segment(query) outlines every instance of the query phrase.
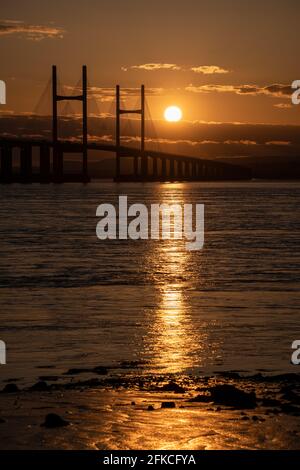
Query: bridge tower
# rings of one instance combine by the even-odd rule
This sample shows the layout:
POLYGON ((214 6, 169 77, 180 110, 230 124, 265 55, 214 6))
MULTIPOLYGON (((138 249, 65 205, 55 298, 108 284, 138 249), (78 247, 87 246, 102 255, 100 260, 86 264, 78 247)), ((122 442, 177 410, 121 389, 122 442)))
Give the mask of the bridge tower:
MULTIPOLYGON (((141 105, 139 109, 133 109, 129 110, 121 109, 120 104, 120 87, 118 84, 116 87, 116 180, 118 181, 121 176, 121 162, 120 160, 122 152, 121 149, 121 132, 120 119, 122 114, 136 114, 141 116, 141 126, 140 130, 141 136, 140 146, 141 166, 141 172, 143 178, 147 178, 148 170, 148 161, 147 156, 145 153, 145 89, 144 85, 141 85, 141 105)), ((134 156, 134 175, 137 179, 138 175, 138 156, 134 156)))
MULTIPOLYGON (((82 148, 80 152, 82 155, 82 175, 83 181, 89 181, 88 172, 88 161, 87 157, 88 153, 87 149, 88 141, 87 134, 88 136, 87 121, 87 69, 86 65, 82 65, 82 94, 78 95, 59 95, 57 92, 57 68, 54 64, 52 67, 52 129, 53 151, 53 168, 54 178, 57 182, 61 182, 63 179, 63 151, 67 149, 60 144, 58 136, 58 117, 57 102, 66 100, 81 101, 82 103, 82 148)), ((74 152, 73 148, 72 152, 74 152)))

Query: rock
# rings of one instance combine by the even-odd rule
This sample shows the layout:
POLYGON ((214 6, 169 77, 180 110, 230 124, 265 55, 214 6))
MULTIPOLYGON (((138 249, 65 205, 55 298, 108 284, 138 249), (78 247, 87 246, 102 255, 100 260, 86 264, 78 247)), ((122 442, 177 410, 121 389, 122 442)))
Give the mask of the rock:
POLYGON ((9 383, 11 384, 6 384, 2 391, 4 393, 16 393, 20 391, 17 385, 13 383, 9 383))
POLYGON ((241 378, 240 374, 236 372, 230 371, 226 372, 216 372, 218 375, 224 378, 230 379, 234 379, 237 380, 241 378))
POLYGON ((278 400, 269 398, 266 398, 262 399, 262 406, 267 407, 274 407, 282 405, 280 404, 282 403, 278 400))
POLYGON ((133 400, 131 403, 131 406, 135 406, 136 404, 135 400, 134 402, 133 400))
POLYGON ((172 409, 176 408, 175 402, 162 402, 161 404, 161 408, 164 409, 172 409))
POLYGON ((99 375, 106 375, 108 372, 107 368, 100 366, 98 366, 94 368, 93 367, 92 372, 95 373, 99 375))
POLYGON ((45 418, 45 422, 40 425, 47 428, 55 428, 68 426, 70 423, 62 418, 58 415, 54 413, 49 413, 51 414, 47 414, 45 418))
POLYGON ((51 375, 47 375, 43 376, 40 376, 39 379, 41 381, 49 381, 51 382, 58 381, 60 377, 59 376, 51 375))
POLYGON ((247 416, 244 416, 240 419, 243 421, 248 421, 251 419, 247 416))
POLYGON ((252 420, 256 422, 264 422, 265 420, 264 418, 254 415, 253 417, 252 415, 252 420))
POLYGON ((300 414, 300 407, 295 406, 290 404, 282 404, 281 407, 281 411, 284 413, 288 414, 290 413, 298 415, 300 414))
POLYGON ((133 369, 140 368, 146 363, 142 361, 124 361, 119 364, 119 366, 120 368, 125 369, 133 369))
POLYGON ((285 400, 290 401, 296 403, 298 403, 300 398, 298 394, 296 393, 295 392, 292 387, 283 387, 281 391, 283 393, 282 398, 285 400))
POLYGON ((44 381, 38 381, 38 382, 31 387, 30 386, 30 391, 47 391, 49 388, 46 382, 44 381))
POLYGON ((149 405, 147 409, 149 411, 154 411, 154 407, 151 405, 149 405))
POLYGON ((181 386, 176 383, 177 382, 172 381, 160 388, 161 391, 171 392, 178 393, 185 393, 186 390, 181 386))
POLYGON ((201 394, 196 396, 188 400, 188 402, 195 403, 208 403, 212 401, 211 397, 208 395, 201 394))
POLYGON ((211 396, 212 401, 216 404, 233 407, 237 409, 252 409, 256 407, 256 396, 254 392, 245 392, 239 389, 232 385, 228 385, 224 384, 215 386, 209 389, 211 396))
POLYGON ((78 374, 91 372, 91 370, 86 368, 72 368, 68 370, 64 375, 78 375, 78 374))
POLYGON ((276 415, 280 414, 280 410, 278 409, 271 409, 269 412, 272 414, 276 415))

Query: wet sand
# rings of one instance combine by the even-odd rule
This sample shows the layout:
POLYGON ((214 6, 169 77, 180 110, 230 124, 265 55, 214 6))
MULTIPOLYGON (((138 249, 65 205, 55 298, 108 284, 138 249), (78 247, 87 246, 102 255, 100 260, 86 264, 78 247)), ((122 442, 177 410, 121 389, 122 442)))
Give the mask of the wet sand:
POLYGON ((249 378, 238 377, 234 374, 206 378, 144 377, 128 376, 79 379, 77 372, 69 382, 59 383, 56 377, 54 382, 39 381, 33 388, 14 392, 11 384, 0 396, 0 449, 81 449, 108 450, 147 449, 202 450, 225 449, 300 449, 300 414, 299 399, 300 379, 298 375, 271 377, 254 376, 249 378), (64 420, 66 426, 44 427, 46 416, 53 412, 64 420))

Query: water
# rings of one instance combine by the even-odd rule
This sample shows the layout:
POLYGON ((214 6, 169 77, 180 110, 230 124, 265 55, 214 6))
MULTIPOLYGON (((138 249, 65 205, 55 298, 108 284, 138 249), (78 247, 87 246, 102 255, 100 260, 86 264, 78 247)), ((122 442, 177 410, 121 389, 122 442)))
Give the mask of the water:
POLYGON ((251 182, 247 183, 121 184, 97 181, 86 186, 74 184, 60 185, 1 186, 0 227, 1 238, 0 303, 1 314, 0 337, 7 345, 7 366, 0 366, 1 381, 18 377, 23 383, 32 383, 39 375, 61 373, 72 367, 87 367, 99 365, 117 365, 125 361, 138 361, 141 373, 209 374, 219 371, 235 370, 244 373, 273 373, 298 372, 300 368, 290 364, 292 342, 300 337, 300 224, 299 217, 300 183, 251 182), (182 240, 148 241, 99 241, 96 237, 96 207, 102 202, 117 203, 119 194, 128 194, 129 203, 205 203, 205 248, 201 251, 188 253, 182 240))

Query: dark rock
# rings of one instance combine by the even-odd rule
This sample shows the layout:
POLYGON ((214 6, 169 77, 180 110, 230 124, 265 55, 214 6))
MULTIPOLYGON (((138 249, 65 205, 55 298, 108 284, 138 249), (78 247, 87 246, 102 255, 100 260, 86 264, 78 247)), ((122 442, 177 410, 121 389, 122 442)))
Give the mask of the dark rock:
POLYGON ((244 416, 240 419, 243 421, 248 421, 251 419, 247 416, 244 416))
POLYGON ((131 404, 133 406, 137 405, 136 404, 135 401, 132 401, 131 404))
POLYGON ((85 388, 97 387, 102 384, 101 383, 97 378, 90 378, 92 379, 82 380, 84 381, 73 382, 66 384, 65 384, 64 388, 69 389, 74 389, 86 387, 85 388))
POLYGON ((6 422, 6 420, 2 418, 0 418, 0 424, 2 424, 6 422))
POLYGON ((254 415, 253 417, 252 415, 252 420, 256 422, 264 422, 265 420, 264 418, 254 415))
POLYGON ((64 375, 78 375, 78 374, 91 372, 91 370, 86 368, 72 368, 68 370, 64 375))
POLYGON ((229 372, 217 372, 218 375, 224 378, 231 379, 236 379, 236 380, 241 378, 240 374, 235 372, 227 371, 229 372))
POLYGON ((161 404, 161 408, 164 409, 172 409, 176 408, 175 402, 162 402, 161 404))
POLYGON ((31 387, 30 386, 30 391, 45 391, 49 390, 49 388, 46 382, 44 381, 39 381, 31 387))
POLYGON ((62 418, 58 415, 54 413, 51 413, 47 415, 46 414, 45 421, 41 426, 48 428, 55 428, 68 426, 70 423, 62 418))
POLYGON ((212 401, 211 397, 208 395, 201 394, 196 396, 188 400, 188 402, 195 403, 208 403, 212 401))
POLYGON ((281 410, 282 412, 287 414, 292 413, 297 415, 300 414, 300 407, 295 406, 290 404, 282 404, 281 406, 281 410))
POLYGON ((92 372, 95 373, 99 375, 106 375, 108 372, 107 368, 100 366, 98 366, 94 368, 93 367, 92 372))
POLYGON ((290 387, 283 387, 281 391, 283 394, 282 398, 288 401, 299 403, 300 399, 300 396, 290 387))
POLYGON ((119 364, 119 366, 120 368, 125 369, 133 369, 140 368, 146 364, 146 362, 142 361, 124 361, 119 364))
POLYGON ((261 404, 263 405, 261 406, 269 407, 280 406, 281 404, 281 402, 275 399, 267 398, 263 398, 261 404))
POLYGON ((60 377, 58 376, 50 375, 48 376, 40 376, 39 379, 41 381, 49 381, 51 382, 58 381, 60 377))
POLYGON ((151 405, 149 405, 147 409, 149 411, 154 411, 154 407, 151 405))
POLYGON ((16 393, 20 391, 17 385, 13 383, 9 383, 11 384, 6 384, 2 391, 4 393, 16 393))
POLYGON ((232 385, 225 385, 218 385, 211 388, 209 390, 211 394, 211 398, 214 403, 233 407, 237 409, 251 409, 256 407, 256 396, 254 392, 245 392, 239 389, 232 385))
POLYGON ((269 412, 272 414, 276 415, 280 414, 280 410, 275 408, 276 409, 271 409, 269 412))
POLYGON ((160 388, 161 391, 171 392, 178 393, 185 393, 186 390, 181 386, 176 383, 177 382, 172 381, 160 388))

